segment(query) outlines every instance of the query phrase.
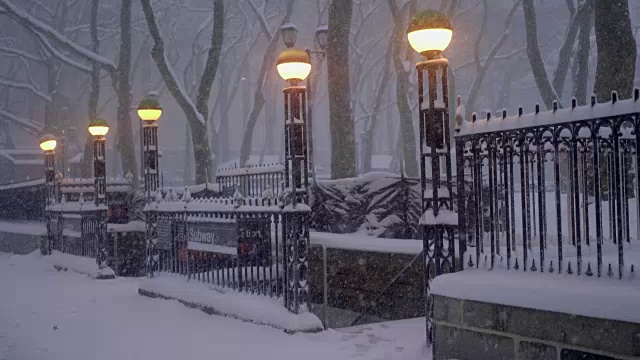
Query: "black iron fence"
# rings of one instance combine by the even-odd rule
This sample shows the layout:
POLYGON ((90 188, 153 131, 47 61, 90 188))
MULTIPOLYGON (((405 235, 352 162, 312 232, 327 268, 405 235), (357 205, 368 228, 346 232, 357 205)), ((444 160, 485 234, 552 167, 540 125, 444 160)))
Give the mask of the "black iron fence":
POLYGON ((284 177, 284 165, 280 164, 264 164, 264 165, 241 167, 236 167, 217 170, 216 180, 223 194, 230 197, 236 189, 242 193, 242 195, 249 197, 261 197, 265 191, 270 192, 269 196, 277 196, 282 192, 284 177))
POLYGON ((282 206, 275 197, 255 198, 221 198, 189 199, 187 195, 178 200, 169 194, 165 200, 152 202, 146 208, 150 240, 158 245, 157 268, 161 273, 175 274, 191 281, 196 281, 230 289, 282 299, 286 307, 293 312, 307 311, 309 287, 307 283, 309 240, 309 207, 303 204, 282 206))
POLYGON ((611 102, 598 104, 593 97, 589 105, 577 107, 574 99, 570 107, 559 110, 556 102, 552 110, 523 114, 520 108, 517 116, 507 116, 506 111, 496 118, 488 114, 482 121, 474 116, 472 121, 463 124, 456 137, 457 175, 472 185, 458 195, 460 233, 470 247, 464 260, 467 267, 474 267, 622 278, 633 275, 640 253, 633 246, 638 240, 640 221, 640 186, 638 145, 640 141, 640 93, 637 88, 632 99, 619 100, 614 92, 611 102))

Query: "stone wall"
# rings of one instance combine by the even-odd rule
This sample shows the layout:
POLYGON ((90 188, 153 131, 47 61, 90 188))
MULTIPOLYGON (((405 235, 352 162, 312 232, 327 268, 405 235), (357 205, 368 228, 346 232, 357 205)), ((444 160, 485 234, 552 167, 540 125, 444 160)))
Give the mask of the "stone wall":
POLYGON ((3 252, 19 254, 27 254, 39 249, 41 240, 42 242, 47 235, 41 235, 18 233, 0 231, 0 252, 3 252))
POLYGON ((393 320, 424 316, 423 285, 422 263, 417 255, 344 249, 326 248, 327 313, 325 318, 324 307, 325 260, 322 246, 313 246, 310 253, 310 286, 312 309, 322 320, 327 319, 326 327, 339 327, 348 326, 363 312, 365 316, 358 323, 367 323, 384 320, 393 320), (402 272, 407 267, 404 273, 396 279, 397 275, 402 272))
POLYGON ((585 359, 590 360, 637 359, 640 355, 640 324, 594 318, 582 316, 474 301, 457 299, 434 295, 434 315, 435 331, 434 350, 435 360, 449 359, 472 360, 478 359, 559 360, 572 360, 585 359))

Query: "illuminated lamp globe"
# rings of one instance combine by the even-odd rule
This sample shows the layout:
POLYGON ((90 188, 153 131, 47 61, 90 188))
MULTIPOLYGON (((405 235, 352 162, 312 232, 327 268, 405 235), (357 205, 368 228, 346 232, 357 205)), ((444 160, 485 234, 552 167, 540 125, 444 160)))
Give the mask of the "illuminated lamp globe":
POLYGON ((407 31, 408 40, 412 48, 429 59, 433 59, 439 57, 443 51, 447 48, 452 39, 453 30, 449 20, 446 15, 440 12, 431 10, 424 10, 415 15, 411 21, 407 31))
POLYGON ((50 151, 54 151, 57 145, 57 141, 55 137, 54 136, 50 134, 46 134, 41 138, 40 145, 41 149, 46 152, 50 151))
POLYGON ((150 98, 144 98, 139 104, 137 111, 138 115, 142 121, 157 121, 160 117, 162 113, 162 109, 158 101, 154 99, 150 98))
POLYGON ((89 127, 89 133, 93 136, 105 136, 109 130, 109 126, 105 119, 95 119, 90 122, 89 127))
POLYGON ((277 69, 279 74, 284 80, 288 81, 292 84, 306 79, 310 73, 311 69, 311 64, 309 54, 303 50, 295 48, 291 48, 284 51, 280 54, 277 60, 277 69))

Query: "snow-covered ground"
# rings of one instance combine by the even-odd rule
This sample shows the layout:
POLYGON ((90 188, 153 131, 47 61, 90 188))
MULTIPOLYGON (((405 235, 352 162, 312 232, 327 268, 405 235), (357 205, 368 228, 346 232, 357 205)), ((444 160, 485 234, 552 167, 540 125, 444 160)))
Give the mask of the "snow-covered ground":
POLYGON ((312 334, 302 333, 290 335, 274 328, 242 322, 231 318, 208 315, 199 310, 188 308, 174 301, 147 298, 136 294, 141 279, 121 278, 113 280, 96 280, 73 272, 57 272, 35 252, 24 256, 0 253, 0 360, 28 359, 33 360, 128 359, 145 360, 213 358, 218 359, 303 359, 307 360, 322 359, 430 359, 430 350, 425 349, 424 332, 424 318, 367 325, 312 334))

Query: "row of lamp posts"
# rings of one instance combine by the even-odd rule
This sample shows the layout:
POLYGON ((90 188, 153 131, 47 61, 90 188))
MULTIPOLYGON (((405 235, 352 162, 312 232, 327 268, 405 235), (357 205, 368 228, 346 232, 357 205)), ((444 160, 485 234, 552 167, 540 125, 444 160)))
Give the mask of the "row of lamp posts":
MULTIPOLYGON (((456 264, 454 241, 454 232, 457 227, 457 215, 454 211, 452 198, 453 190, 451 148, 450 141, 448 83, 448 60, 441 55, 451 41, 453 32, 448 18, 440 12, 426 10, 417 14, 412 20, 407 31, 407 37, 411 47, 426 59, 417 63, 422 204, 423 219, 431 219, 422 223, 424 258, 425 311, 427 315, 427 340, 432 340, 433 334, 429 317, 433 308, 428 286, 435 276, 462 268, 462 262, 456 264), (443 211, 454 215, 454 220, 449 216, 442 216, 443 211), (431 190, 426 189, 431 182, 431 190)), ((324 56, 327 45, 328 29, 323 25, 316 30, 316 40, 321 51, 302 50, 294 47, 297 39, 297 27, 288 23, 280 28, 287 49, 279 55, 276 66, 279 74, 289 85, 284 89, 285 167, 285 188, 291 189, 291 202, 293 206, 300 202, 308 203, 309 197, 308 175, 310 171, 314 172, 312 121, 309 90, 311 86, 309 77, 307 86, 301 85, 311 72, 311 56, 315 54, 324 56)), ((138 114, 143 123, 143 150, 145 187, 147 202, 153 197, 159 186, 157 119, 161 116, 162 110, 157 100, 148 98, 139 103, 138 114)), ((108 131, 108 124, 102 120, 93 120, 89 128, 94 140, 94 172, 95 200, 98 207, 105 205, 106 189, 104 146, 105 136, 108 131)), ((56 141, 52 135, 43 136, 41 147, 45 154, 47 204, 55 202, 55 175, 54 156, 56 141)), ((158 250, 152 240, 148 245, 148 270, 151 275, 155 269, 154 260, 158 250)), ((460 238, 460 253, 464 253, 464 239, 460 238)), ((98 265, 104 266, 104 256, 98 256, 98 265)), ((105 244, 104 237, 98 237, 99 244, 105 244)), ((106 226, 106 206, 104 216, 106 226)))
MULTIPOLYGON (((94 200, 96 208, 96 227, 95 232, 97 247, 96 260, 99 268, 105 268, 108 254, 106 245, 107 200, 106 157, 106 138, 109 128, 107 121, 100 119, 93 119, 90 123, 88 129, 93 141, 93 166, 94 188, 94 200)), ((147 199, 151 197, 159 187, 157 139, 157 122, 162 110, 156 99, 146 98, 139 103, 138 114, 143 123, 144 140, 141 145, 145 161, 145 167, 144 176, 147 199)), ((40 146, 44 152, 45 162, 46 206, 50 206, 57 202, 56 191, 56 178, 55 151, 57 144, 57 138, 49 133, 41 137, 40 146)), ((50 226, 50 214, 47 210, 47 241, 43 248, 43 253, 50 254, 52 249, 53 236, 50 226)))

